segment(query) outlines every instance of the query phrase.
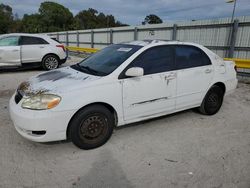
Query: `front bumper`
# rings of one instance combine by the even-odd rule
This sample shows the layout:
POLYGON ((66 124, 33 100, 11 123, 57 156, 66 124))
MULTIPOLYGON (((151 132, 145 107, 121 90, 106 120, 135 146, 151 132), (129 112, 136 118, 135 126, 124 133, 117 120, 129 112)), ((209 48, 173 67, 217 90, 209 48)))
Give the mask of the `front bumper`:
POLYGON ((74 113, 75 112, 69 111, 59 111, 61 112, 50 110, 34 110, 24 109, 21 107, 22 99, 17 105, 14 99, 14 94, 10 100, 9 105, 10 115, 15 127, 19 134, 28 139, 33 141, 40 142, 46 142, 62 140, 66 140, 66 132, 68 124, 70 120, 74 113))

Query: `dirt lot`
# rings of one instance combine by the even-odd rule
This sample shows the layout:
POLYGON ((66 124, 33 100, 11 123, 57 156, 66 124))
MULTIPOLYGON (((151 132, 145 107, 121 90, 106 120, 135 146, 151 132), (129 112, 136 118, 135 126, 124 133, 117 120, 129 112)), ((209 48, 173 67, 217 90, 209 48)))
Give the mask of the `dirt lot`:
MULTIPOLYGON (((12 93, 19 83, 40 71, 27 71, 23 72, 0 73, 0 188, 12 188, 21 187, 25 188, 36 187, 40 188, 73 187, 112 187, 116 188, 127 187, 150 187, 154 188, 158 187, 210 188, 250 188, 250 85, 241 83, 234 94, 227 96, 219 113, 213 116, 205 116, 198 114, 192 110, 187 111, 122 128, 115 131, 110 141, 102 147, 97 149, 88 151, 80 150, 69 142, 57 142, 45 144, 34 143, 21 137, 15 130, 8 114, 8 101, 12 93)), ((68 64, 80 60, 73 58, 68 64)))

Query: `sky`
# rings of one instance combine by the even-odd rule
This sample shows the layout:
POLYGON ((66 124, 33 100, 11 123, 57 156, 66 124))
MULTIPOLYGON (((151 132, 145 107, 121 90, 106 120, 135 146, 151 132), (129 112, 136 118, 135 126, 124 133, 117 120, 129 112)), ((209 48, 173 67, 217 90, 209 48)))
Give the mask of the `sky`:
MULTIPOLYGON (((131 25, 140 25, 146 16, 150 14, 155 14, 159 16, 164 22, 171 22, 189 20, 211 19, 215 18, 226 17, 231 17, 233 9, 233 3, 226 3, 227 0, 158 0, 50 0, 59 3, 70 9, 70 10, 75 16, 79 11, 90 8, 93 8, 100 12, 114 15, 116 19, 124 23, 131 25)), ((40 5, 44 0, 1 0, 1 3, 6 4, 11 6, 14 14, 17 13, 21 18, 25 13, 27 14, 36 13, 40 5)), ((235 16, 250 16, 250 0, 237 0, 236 11, 235 16)))

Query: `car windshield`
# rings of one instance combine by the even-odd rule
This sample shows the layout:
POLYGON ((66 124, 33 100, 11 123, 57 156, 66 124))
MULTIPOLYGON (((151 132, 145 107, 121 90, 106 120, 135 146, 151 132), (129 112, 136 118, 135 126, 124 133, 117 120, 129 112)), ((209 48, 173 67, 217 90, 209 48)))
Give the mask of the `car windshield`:
POLYGON ((83 72, 99 76, 105 76, 111 73, 133 54, 141 48, 142 46, 135 45, 121 44, 115 44, 107 47, 89 57, 76 65, 72 66, 72 68, 74 68, 83 72))

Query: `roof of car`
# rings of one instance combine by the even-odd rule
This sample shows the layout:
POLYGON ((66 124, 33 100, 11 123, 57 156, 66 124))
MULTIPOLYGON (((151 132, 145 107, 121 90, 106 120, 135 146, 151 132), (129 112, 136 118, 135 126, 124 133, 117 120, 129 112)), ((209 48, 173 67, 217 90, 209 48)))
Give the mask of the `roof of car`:
POLYGON ((137 45, 142 46, 146 46, 154 44, 160 44, 158 45, 167 44, 183 44, 196 45, 193 43, 187 42, 183 42, 172 40, 160 40, 156 39, 154 40, 140 40, 134 41, 124 42, 123 44, 137 45))
POLYGON ((168 45, 186 45, 195 46, 200 48, 204 48, 205 47, 201 45, 196 43, 190 42, 186 42, 174 40, 160 40, 156 39, 154 40, 141 40, 125 42, 121 43, 123 44, 136 45, 145 47, 146 46, 150 46, 165 45, 163 44, 168 45))
POLYGON ((9 33, 11 34, 7 34, 1 35, 1 37, 6 36, 27 36, 42 37, 48 37, 48 35, 44 34, 37 34, 23 33, 9 33))

